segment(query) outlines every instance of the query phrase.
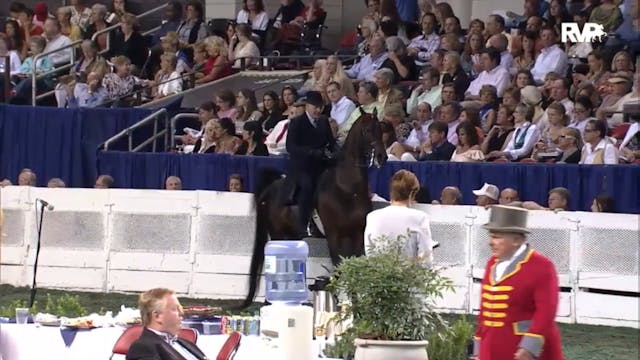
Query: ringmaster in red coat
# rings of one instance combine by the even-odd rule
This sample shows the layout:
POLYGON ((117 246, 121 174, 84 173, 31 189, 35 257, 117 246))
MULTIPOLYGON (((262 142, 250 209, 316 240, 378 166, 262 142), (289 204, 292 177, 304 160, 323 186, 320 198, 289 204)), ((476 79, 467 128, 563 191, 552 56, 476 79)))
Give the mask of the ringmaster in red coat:
POLYGON ((491 208, 490 222, 483 226, 489 233, 492 255, 487 264, 482 282, 480 311, 474 344, 474 354, 480 360, 563 360, 560 332, 555 322, 559 293, 557 273, 553 264, 550 260, 533 249, 527 242, 527 210, 520 208, 496 205, 491 208))

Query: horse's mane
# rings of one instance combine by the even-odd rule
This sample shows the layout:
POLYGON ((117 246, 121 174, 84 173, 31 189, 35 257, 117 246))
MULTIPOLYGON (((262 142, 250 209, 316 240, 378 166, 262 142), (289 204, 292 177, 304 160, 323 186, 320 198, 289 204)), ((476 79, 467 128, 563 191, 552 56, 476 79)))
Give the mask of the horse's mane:
POLYGON ((361 145, 360 143, 362 139, 361 131, 360 131, 363 125, 367 120, 364 119, 371 117, 373 121, 377 121, 377 115, 374 113, 369 113, 365 111, 361 106, 355 109, 360 112, 361 115, 356 119, 348 133, 344 143, 339 154, 339 159, 345 160, 343 159, 349 156, 355 156, 356 158, 360 155, 365 155, 363 154, 358 154, 361 150, 361 145))

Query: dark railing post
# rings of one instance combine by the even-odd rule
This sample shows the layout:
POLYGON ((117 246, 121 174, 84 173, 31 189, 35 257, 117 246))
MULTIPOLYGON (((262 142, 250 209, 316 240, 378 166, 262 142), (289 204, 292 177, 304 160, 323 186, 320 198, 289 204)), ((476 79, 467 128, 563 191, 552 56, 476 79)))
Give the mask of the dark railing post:
POLYGON ((8 103, 9 101, 11 84, 10 79, 10 70, 11 72, 10 63, 10 55, 9 57, 8 55, 3 57, 4 64, 3 83, 3 102, 8 103))

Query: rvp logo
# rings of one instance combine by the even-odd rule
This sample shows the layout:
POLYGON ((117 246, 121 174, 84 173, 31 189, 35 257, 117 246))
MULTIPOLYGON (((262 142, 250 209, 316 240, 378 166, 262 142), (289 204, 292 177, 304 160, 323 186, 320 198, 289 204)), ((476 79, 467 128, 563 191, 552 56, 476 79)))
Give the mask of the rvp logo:
POLYGON ((604 30, 604 26, 600 24, 586 22, 581 33, 578 24, 574 22, 575 23, 561 23, 561 41, 564 42, 570 41, 574 43, 589 42, 602 42, 602 37, 608 35, 604 30))

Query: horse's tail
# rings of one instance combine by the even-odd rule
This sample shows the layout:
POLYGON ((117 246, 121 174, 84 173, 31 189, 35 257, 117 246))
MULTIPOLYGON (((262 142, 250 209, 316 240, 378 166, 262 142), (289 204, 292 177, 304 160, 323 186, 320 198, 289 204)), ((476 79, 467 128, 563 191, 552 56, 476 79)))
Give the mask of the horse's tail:
POLYGON ((268 231, 269 211, 268 197, 265 191, 269 186, 282 177, 282 173, 276 170, 264 168, 260 170, 258 177, 258 181, 254 190, 254 197, 256 213, 256 222, 254 248, 250 266, 249 287, 249 291, 242 305, 243 309, 251 305, 256 294, 264 261, 264 250, 269 237, 268 231))

